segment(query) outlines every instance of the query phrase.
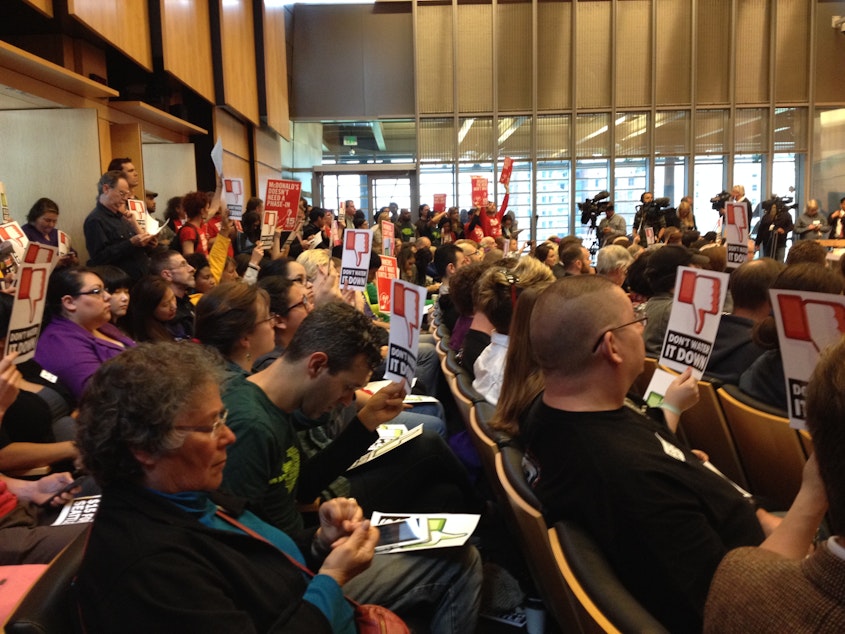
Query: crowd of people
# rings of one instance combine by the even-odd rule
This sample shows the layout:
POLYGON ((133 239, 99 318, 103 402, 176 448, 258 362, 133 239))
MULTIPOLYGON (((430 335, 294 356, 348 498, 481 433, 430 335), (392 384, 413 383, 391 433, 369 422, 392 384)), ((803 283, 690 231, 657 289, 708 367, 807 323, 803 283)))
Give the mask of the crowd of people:
MULTIPOLYGON (((366 519, 374 512, 491 513, 462 453, 447 441, 456 432, 438 399, 406 408, 404 384, 392 383, 372 394, 366 385, 383 374, 390 323, 371 296, 340 287, 337 255, 343 230, 369 227, 367 215, 346 200, 342 215, 301 203, 297 230, 261 240, 262 200, 253 197, 238 222, 230 220, 220 192, 192 192, 167 202, 163 228, 153 235, 126 207, 138 184, 130 159, 116 159, 98 183, 96 206, 84 222, 88 266, 71 250, 50 275, 43 326, 33 361, 16 366, 13 354, 0 361, 0 473, 51 465, 54 473, 31 482, 0 475, 1 563, 46 563, 85 528, 44 525, 79 490, 70 472, 93 475, 85 489, 103 494, 78 578, 81 619, 89 631, 199 630, 224 631, 356 631, 349 599, 384 606, 434 632, 473 632, 482 596, 482 559, 474 545, 405 554, 374 555, 380 531, 366 519), (351 472, 346 469, 376 440, 378 426, 389 421, 423 429, 418 438, 351 472), (300 510, 319 499, 316 514, 300 510)), ((687 370, 674 380, 659 411, 633 405, 630 392, 647 356, 659 356, 681 265, 726 271, 726 250, 715 234, 701 236, 688 198, 648 233, 646 210, 630 229, 609 203, 596 230, 602 246, 594 256, 574 235, 520 246, 506 196, 500 208, 491 201, 462 215, 456 206, 436 213, 423 204, 414 223, 409 210, 388 206, 374 213, 370 282, 381 264, 382 222, 394 221, 399 278, 423 287, 431 300, 430 325, 444 327, 478 394, 497 408, 493 425, 525 450, 524 470, 550 524, 566 518, 588 530, 630 592, 671 631, 747 631, 781 623, 754 603, 751 587, 785 611, 801 597, 773 588, 784 583, 800 586, 808 601, 824 594, 824 614, 801 615, 801 605, 785 618, 822 628, 845 622, 838 581, 845 569, 845 542, 840 543, 838 450, 845 343, 827 351, 807 391, 808 417, 817 450, 792 509, 763 509, 705 466, 699 454, 676 434, 683 412, 697 401, 697 383, 687 370), (829 496, 831 538, 803 563, 826 509, 829 496)), ((841 294, 845 288, 845 269, 828 267, 826 249, 813 240, 841 230, 843 209, 825 219, 814 200, 789 229, 766 210, 756 241, 761 254, 731 271, 729 294, 706 375, 786 411, 783 369, 768 289, 789 289, 841 294), (802 235, 782 264, 774 257, 787 241, 769 240, 764 231, 802 235)), ((439 362, 431 334, 420 336, 415 392, 443 398, 439 362)), ((55 244, 58 205, 42 198, 31 209, 26 231, 31 240, 55 244)), ((13 299, 0 293, 0 329, 6 332, 13 299)), ((731 197, 751 207, 738 185, 731 197)))

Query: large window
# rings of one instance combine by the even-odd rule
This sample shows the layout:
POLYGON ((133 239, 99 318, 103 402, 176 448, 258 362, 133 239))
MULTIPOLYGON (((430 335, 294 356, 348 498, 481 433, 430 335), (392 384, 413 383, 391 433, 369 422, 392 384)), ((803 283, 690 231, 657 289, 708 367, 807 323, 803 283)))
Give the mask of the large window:
MULTIPOLYGON (((509 189, 510 193, 509 199, 508 212, 514 214, 519 229, 523 230, 519 241, 529 240, 530 230, 532 202, 531 181, 531 163, 526 161, 514 161, 509 189)), ((505 193, 503 185, 498 185, 499 199, 499 205, 505 193)), ((501 174, 502 163, 500 163, 498 169, 501 174)))
POLYGON ((725 157, 721 155, 696 156, 694 172, 694 188, 693 192, 694 210, 697 227, 703 234, 716 228, 719 218, 719 213, 712 209, 710 198, 723 191, 724 185, 725 157))
MULTIPOLYGON (((582 202, 588 198, 593 199, 599 192, 608 190, 609 172, 609 161, 605 159, 588 159, 577 161, 575 179, 575 197, 578 202, 582 202)), ((575 213, 576 224, 572 233, 585 238, 586 247, 590 245, 590 241, 594 237, 589 224, 581 224, 581 218, 580 214, 576 208, 575 213)))
MULTIPOLYGON (((433 208, 434 194, 447 194, 446 207, 458 206, 455 197, 455 185, 454 166, 450 164, 429 164, 425 163, 420 166, 419 183, 419 190, 420 204, 428 204, 433 208)), ((413 216, 416 220, 416 209, 412 209, 413 216)))
POLYGON ((622 215, 625 219, 628 230, 632 231, 632 225, 636 211, 636 206, 640 204, 640 196, 648 189, 648 160, 644 158, 631 158, 627 159, 617 159, 615 166, 615 180, 613 194, 615 213, 622 215))
POLYGON ((352 200, 355 204, 357 209, 369 209, 367 178, 365 174, 325 174, 322 178, 322 206, 329 209, 339 210, 346 200, 352 200))
POLYGON ((569 161, 545 161, 537 163, 537 185, 536 204, 537 226, 536 239, 541 241, 555 235, 564 236, 570 234, 570 197, 571 169, 569 161))

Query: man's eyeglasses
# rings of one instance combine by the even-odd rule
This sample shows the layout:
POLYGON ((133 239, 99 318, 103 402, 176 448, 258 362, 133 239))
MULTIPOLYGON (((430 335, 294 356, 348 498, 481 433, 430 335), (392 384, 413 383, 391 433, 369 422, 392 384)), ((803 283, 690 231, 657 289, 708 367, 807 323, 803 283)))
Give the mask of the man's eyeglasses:
POLYGON ((184 431, 188 431, 211 434, 215 436, 219 435, 221 429, 226 423, 228 415, 228 409, 223 409, 218 414, 216 419, 212 425, 196 426, 174 426, 174 430, 184 431))
POLYGON ((635 324, 642 323, 644 327, 647 325, 648 317, 644 316, 637 319, 615 327, 606 330, 602 332, 592 350, 592 353, 595 353, 599 348, 606 334, 635 324))

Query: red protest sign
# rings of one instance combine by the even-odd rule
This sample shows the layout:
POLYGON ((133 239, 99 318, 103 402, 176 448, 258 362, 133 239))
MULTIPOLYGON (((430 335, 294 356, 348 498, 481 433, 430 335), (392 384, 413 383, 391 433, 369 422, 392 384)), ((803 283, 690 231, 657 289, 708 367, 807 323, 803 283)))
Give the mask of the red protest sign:
POLYGON ((487 178, 480 176, 471 176, 472 188, 472 203, 474 207, 481 209, 486 205, 488 198, 488 187, 489 183, 487 178))
POLYGON ((391 256, 382 256, 382 266, 377 270, 376 277, 376 281, 378 296, 378 302, 380 311, 385 312, 390 312, 391 308, 391 298, 392 280, 398 278, 398 268, 396 258, 391 256))
POLYGON ((511 178, 513 167, 513 160, 509 157, 504 158, 504 162, 501 174, 500 173, 499 183, 508 186, 511 178))
POLYGON ((446 211, 446 204, 447 194, 433 194, 433 200, 434 202, 433 207, 434 213, 438 213, 446 211))
POLYGON ((264 206, 266 211, 273 211, 277 213, 276 227, 283 231, 291 231, 295 229, 301 188, 301 182, 276 179, 269 179, 267 185, 264 206))

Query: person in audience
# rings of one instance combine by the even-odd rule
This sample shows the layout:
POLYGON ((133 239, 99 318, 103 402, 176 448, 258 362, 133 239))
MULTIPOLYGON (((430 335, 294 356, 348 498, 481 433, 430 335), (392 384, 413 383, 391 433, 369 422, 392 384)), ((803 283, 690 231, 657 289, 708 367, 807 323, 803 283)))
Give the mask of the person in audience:
POLYGON ((164 224, 158 235, 158 242, 160 247, 171 248, 176 247, 172 243, 181 227, 186 219, 182 205, 181 207, 182 196, 176 196, 169 199, 166 206, 164 214, 164 224))
POLYGON ((132 297, 126 322, 130 334, 136 342, 159 342, 189 339, 188 335, 181 327, 181 323, 175 319, 177 309, 176 298, 170 286, 163 278, 155 276, 147 276, 136 283, 132 290, 132 297))
POLYGON ((730 384, 738 384, 740 375, 757 359, 766 351, 751 339, 754 326, 768 317, 771 313, 769 290, 784 266, 770 258, 761 258, 745 262, 731 273, 728 284, 728 290, 733 300, 733 310, 722 315, 716 337, 706 369, 706 378, 730 384))
MULTIPOLYGON (((8 391, 14 390, 14 399, 0 410, 0 472, 23 471, 50 465, 69 466, 78 455, 73 442, 76 430, 75 420, 70 416, 73 399, 68 390, 34 360, 13 364, 11 360, 17 358, 17 353, 12 353, 0 362, 0 385, 8 385, 8 391)), ((0 333, 8 331, 14 300, 9 294, 0 294, 0 333)), ((5 335, 0 341, 0 349, 5 348, 5 335)))
POLYGON ((599 223, 597 230, 598 237, 602 245, 608 245, 612 243, 615 238, 626 235, 627 231, 627 226, 624 217, 616 214, 614 204, 609 202, 604 208, 605 216, 599 223))
POLYGON ((829 239, 841 239, 845 238, 845 197, 840 199, 840 207, 830 213, 828 221, 830 227, 829 239))
MULTIPOLYGON (((741 374, 738 383, 742 392, 771 406, 787 411, 787 398, 784 375, 783 362, 780 352, 777 330, 774 317, 769 315, 755 326, 752 335, 755 342, 765 350, 750 367, 741 374)), ((803 263, 785 267, 770 288, 777 289, 818 292, 839 295, 843 293, 843 279, 831 270, 812 264, 803 263)))
POLYGON ((843 493, 845 486, 841 461, 845 415, 845 340, 841 340, 822 353, 806 390, 807 426, 813 438, 814 452, 804 469, 802 485, 791 508, 778 528, 757 548, 741 548, 728 553, 716 571, 705 608, 704 632, 719 633, 779 631, 802 632, 837 632, 845 630, 845 594, 842 580, 845 575, 845 513, 843 493), (831 537, 813 547, 812 543, 827 510, 831 537))
MULTIPOLYGON (((59 506, 70 500, 79 489, 65 491, 66 486, 74 482, 69 472, 51 474, 35 480, 23 480, 12 478, 0 473, 0 565, 47 564, 81 532, 87 528, 86 524, 62 526, 38 525, 44 518, 43 506, 50 507, 59 506)), ((12 353, 0 360, 0 423, 6 423, 6 418, 19 397, 20 385, 24 382, 14 363, 17 353, 12 353)), ((6 449, 4 431, 0 428, 0 464, 6 449)))
POLYGON ((195 253, 208 254, 210 248, 207 230, 207 220, 209 213, 209 201, 207 195, 203 192, 196 191, 186 194, 182 199, 182 206, 186 215, 186 222, 179 230, 176 237, 177 249, 185 256, 195 253))
MULTIPOLYGON (((30 241, 54 247, 59 249, 59 233, 56 228, 59 214, 58 205, 50 199, 42 197, 35 202, 27 214, 27 222, 22 226, 22 230, 30 241)), ((77 252, 68 246, 68 253, 60 257, 57 266, 70 266, 78 264, 77 252)))
POLYGON ((794 227, 794 233, 800 241, 809 240, 818 240, 826 238, 831 228, 824 216, 819 211, 819 205, 817 199, 811 199, 807 201, 804 213, 799 216, 794 227))
POLYGON ((251 373, 253 361, 270 352, 274 346, 274 323, 277 316, 270 312, 269 298, 266 291, 259 287, 236 283, 227 283, 216 287, 204 295, 197 305, 194 336, 203 344, 217 349, 227 361, 230 369, 242 374, 251 373))
POLYGON ((98 194, 96 206, 85 219, 83 227, 87 249, 90 257, 88 266, 111 264, 123 269, 133 280, 139 279, 148 272, 149 259, 146 249, 155 247, 157 243, 156 236, 141 230, 127 211, 126 200, 131 194, 125 175, 120 171, 109 171, 102 175, 98 183, 98 194))
POLYGON ((763 257, 770 257, 780 262, 784 261, 787 237, 794 227, 791 213, 784 205, 770 204, 759 222, 757 233, 755 237, 755 249, 758 249, 763 257))
POLYGON ((631 302, 621 288, 601 276, 577 276, 556 281, 539 296, 530 319, 529 335, 532 349, 545 380, 544 394, 525 415, 524 432, 526 451, 524 466, 550 527, 563 518, 577 523, 593 537, 623 584, 670 632, 699 631, 708 585, 720 560, 731 547, 760 544, 765 536, 758 514, 768 523, 773 520, 763 511, 759 511, 727 481, 707 468, 673 433, 681 412, 697 401, 697 383, 688 370, 674 380, 665 397, 663 425, 624 405, 629 388, 644 367, 643 319, 636 319, 631 302))
POLYGON ((804 262, 816 264, 822 266, 826 266, 828 250, 813 239, 808 239, 796 242, 790 248, 786 258, 786 264, 787 266, 804 262))
POLYGON ((375 226, 373 233, 372 251, 376 254, 393 256, 393 253, 383 253, 384 249, 382 231, 382 223, 386 221, 390 222, 390 212, 388 207, 382 207, 375 219, 375 226))
POLYGON ((491 334, 491 343, 481 352, 473 366, 473 386, 489 403, 496 405, 502 385, 506 353, 508 349, 511 321, 517 299, 523 290, 533 287, 543 288, 555 280, 552 272, 535 258, 525 257, 519 259, 513 267, 509 269, 495 265, 483 274, 478 283, 478 310, 485 314, 495 329, 491 334))
POLYGON ((88 269, 76 267, 53 270, 49 280, 45 305, 45 324, 36 347, 35 360, 69 389, 74 399, 78 400, 89 379, 103 362, 134 346, 134 342, 111 323, 110 296, 106 290, 102 280, 88 269))
POLYGON ((434 257, 434 263, 437 273, 441 280, 434 318, 435 323, 443 323, 451 332, 459 315, 454 307, 449 290, 450 280, 454 273, 464 266, 469 264, 469 260, 464 253, 462 249, 453 243, 437 247, 434 257))
POLYGON ((543 242, 537 246, 533 253, 534 257, 543 263, 551 269, 553 269, 558 262, 558 245, 550 242, 543 242))
MULTIPOLYGON (((375 427, 394 418, 403 408, 404 386, 394 382, 373 395, 337 437, 320 452, 305 460, 293 426, 292 415, 298 410, 307 420, 315 420, 337 405, 351 405, 356 390, 366 385, 372 369, 381 359, 375 329, 362 314, 344 303, 335 302, 315 309, 304 319, 283 355, 264 370, 249 377, 234 375, 225 385, 223 400, 229 412, 229 423, 238 437, 224 470, 224 485, 230 490, 249 499, 264 520, 295 536, 305 524, 295 505, 296 499, 311 501, 339 475, 357 476, 344 470, 376 439, 375 427)), ((473 631, 478 604, 479 560, 473 547, 460 547, 436 557, 421 555, 393 555, 375 560, 371 571, 345 589, 355 600, 380 603, 401 614, 422 608, 432 617, 431 632, 473 631)), ((403 477, 358 475, 360 488, 352 488, 353 495, 369 501, 369 510, 398 510, 384 507, 380 504, 398 504, 405 511, 419 503, 414 494, 420 482, 452 482, 457 476, 446 468, 446 461, 436 468, 429 462, 431 452, 411 453, 418 440, 443 444, 442 440, 423 431, 423 436, 373 461, 373 469, 396 453, 403 477)), ((223 336, 235 337, 239 329, 231 325, 214 329, 223 336)), ((444 495, 434 490, 433 504, 445 504, 444 495)))
POLYGON ((339 270, 332 260, 330 252, 324 249, 316 250, 312 249, 303 253, 297 258, 296 262, 304 267, 307 277, 307 281, 311 283, 314 293, 314 306, 319 306, 331 302, 343 299, 339 286, 339 270))
POLYGON ((416 284, 417 277, 416 264, 416 248, 413 243, 408 242, 400 245, 397 256, 397 264, 399 279, 407 282, 416 284))
POLYGON ((590 261, 590 253, 580 242, 568 241, 559 245, 559 262, 552 268, 553 272, 557 278, 576 275, 593 273, 590 261))
POLYGON ((471 262, 479 262, 483 260, 484 255, 476 241, 464 238, 459 240, 455 243, 462 249, 464 253, 471 262))
POLYGON ((208 292, 218 284, 211 270, 208 257, 199 253, 194 253, 185 257, 190 267, 194 269, 194 292, 191 296, 192 302, 196 303, 202 295, 208 292))
POLYGON ((608 245, 601 248, 597 253, 597 258, 596 273, 606 277, 621 287, 624 283, 627 275, 627 271, 634 259, 626 248, 616 245, 608 245))
POLYGON ((105 265, 97 267, 92 267, 92 272, 99 276, 103 282, 106 290, 110 296, 109 302, 111 313, 111 323, 123 330, 121 326, 127 313, 130 299, 130 288, 132 285, 132 281, 126 273, 120 268, 110 265, 105 265))
POLYGON ((692 200, 689 196, 685 196, 681 200, 677 208, 677 216, 679 223, 679 227, 684 235, 693 233, 697 229, 692 207, 692 200))
POLYGON ((644 309, 644 314, 648 319, 644 332, 646 355, 656 358, 660 356, 664 337, 669 320, 673 300, 677 270, 681 266, 692 266, 703 267, 709 263, 709 259, 680 246, 662 246, 651 252, 645 268, 645 273, 651 293, 644 309))
POLYGON ((464 341, 472 325, 475 309, 473 301, 474 289, 478 280, 489 265, 482 262, 470 262, 458 270, 450 279, 450 296, 455 309, 459 313, 454 326, 450 332, 449 347, 458 352, 462 349, 464 341))
POLYGON ((130 198, 138 198, 143 192, 135 190, 139 188, 140 182, 140 176, 137 169, 134 165, 131 158, 126 157, 120 158, 113 158, 110 162, 107 168, 108 171, 118 171, 122 172, 126 179, 130 192, 130 198))
POLYGON ((200 346, 145 343, 100 369, 81 405, 79 443, 85 464, 104 491, 77 580, 80 616, 87 631, 297 631, 356 632, 351 609, 340 588, 371 563, 378 534, 353 500, 333 500, 319 509, 320 528, 293 538, 257 518, 231 498, 218 497, 227 450, 236 439, 228 427, 218 385, 224 376, 216 357, 200 346), (317 571, 313 579, 304 575, 299 567, 307 565, 317 571))
POLYGON ((698 251, 699 255, 707 259, 707 263, 702 262, 701 268, 712 271, 725 272, 727 268, 727 247, 719 245, 707 245, 698 251))
POLYGON ((530 345, 529 334, 530 317, 537 299, 545 289, 547 285, 538 285, 524 290, 517 299, 511 324, 509 343, 505 359, 502 386, 496 406, 496 411, 489 425, 494 429, 504 432, 514 438, 521 435, 520 418, 544 389, 543 374, 539 367, 530 345))
POLYGON ((190 293, 195 287, 194 274, 195 270, 187 261, 185 257, 177 251, 161 249, 154 252, 151 258, 150 271, 152 275, 158 275, 168 283, 176 299, 176 315, 168 328, 178 338, 183 332, 189 338, 193 336, 194 320, 194 305, 190 298, 190 293))

